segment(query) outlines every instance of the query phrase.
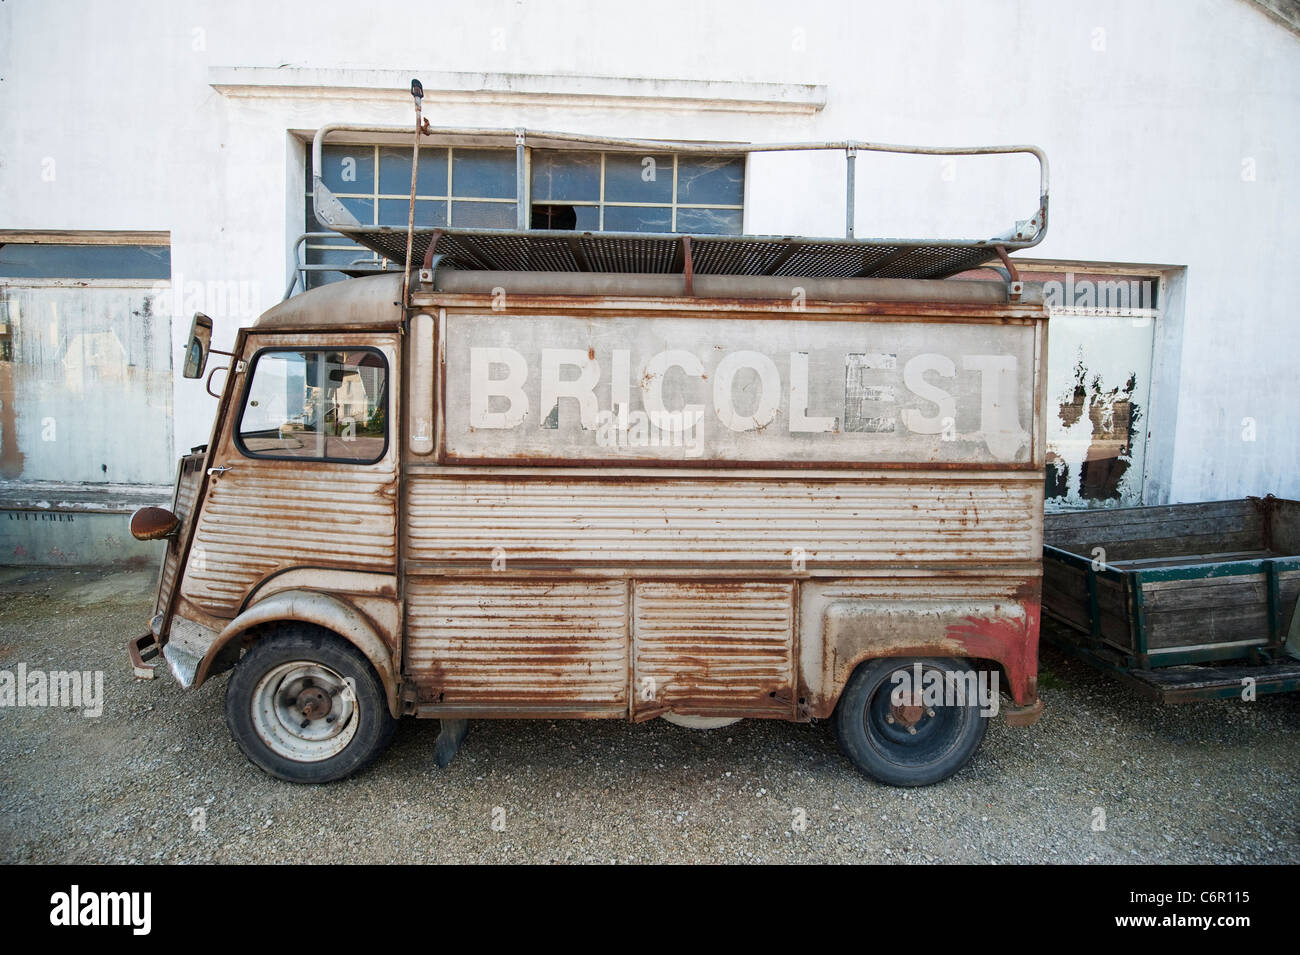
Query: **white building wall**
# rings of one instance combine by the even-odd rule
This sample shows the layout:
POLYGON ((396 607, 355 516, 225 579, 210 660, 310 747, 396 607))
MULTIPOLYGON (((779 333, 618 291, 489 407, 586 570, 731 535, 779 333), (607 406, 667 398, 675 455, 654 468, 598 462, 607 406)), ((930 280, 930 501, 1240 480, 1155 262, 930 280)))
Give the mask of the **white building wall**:
MULTIPOLYGON (((289 242, 301 227, 302 143, 289 133, 332 121, 409 124, 409 99, 341 88, 378 69, 426 79, 426 113, 435 125, 517 126, 676 139, 854 139, 941 144, 1031 142, 1045 147, 1053 162, 1051 226, 1035 257, 1187 266, 1171 499, 1209 499, 1268 492, 1300 497, 1300 430, 1291 419, 1300 394, 1294 367, 1300 336, 1291 301, 1300 201, 1300 40, 1245 0, 1074 3, 1063 0, 804 3, 666 0, 652 4, 510 0, 470 4, 435 2, 186 3, 151 0, 125 5, 65 0, 9 0, 0 11, 0 229, 166 230, 171 233, 177 355, 194 306, 191 283, 243 283, 244 302, 218 315, 217 348, 229 345, 234 327, 280 299, 287 278, 289 242), (505 94, 463 95, 441 106, 429 78, 447 70, 552 77, 574 75, 727 82, 727 97, 762 99, 770 92, 750 82, 824 85, 824 109, 734 105, 722 111, 669 107, 655 83, 636 87, 644 106, 610 105, 599 97, 540 103, 505 94), (267 89, 267 67, 314 82, 286 92, 267 89), (263 89, 220 92, 212 83, 243 75, 236 68, 259 68, 246 85, 263 89)), ((920 160, 900 182, 913 190, 873 185, 868 164, 860 162, 858 235, 983 236, 1029 216, 1035 205, 1033 166, 1007 161, 993 177, 975 159, 944 175, 936 161, 920 160)), ((786 158, 753 160, 750 173, 747 230, 837 235, 843 231, 843 165, 835 156, 797 166, 786 158)), ((176 449, 206 441, 214 403, 201 384, 176 377, 176 449)), ((554 85, 609 93, 608 84, 556 80, 554 85)))

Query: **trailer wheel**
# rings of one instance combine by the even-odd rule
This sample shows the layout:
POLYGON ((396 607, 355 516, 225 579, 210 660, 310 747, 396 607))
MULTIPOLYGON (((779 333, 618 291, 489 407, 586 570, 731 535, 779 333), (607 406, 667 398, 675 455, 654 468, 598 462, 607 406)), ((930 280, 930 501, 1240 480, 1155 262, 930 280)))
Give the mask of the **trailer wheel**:
POLYGON ((365 656, 351 644, 324 629, 290 623, 261 638, 236 666, 227 686, 225 706, 227 724, 235 740, 250 761, 275 778, 298 783, 324 783, 344 778, 365 766, 388 745, 397 722, 389 712, 383 684, 365 656))
POLYGON ((861 771, 884 783, 900 786, 922 786, 937 783, 955 774, 969 761, 985 735, 988 720, 981 715, 978 700, 964 705, 898 705, 893 694, 899 683, 896 674, 905 673, 912 679, 919 663, 922 675, 936 670, 942 675, 970 672, 969 664, 949 658, 882 658, 864 662, 852 674, 838 702, 834 722, 840 746, 861 771))

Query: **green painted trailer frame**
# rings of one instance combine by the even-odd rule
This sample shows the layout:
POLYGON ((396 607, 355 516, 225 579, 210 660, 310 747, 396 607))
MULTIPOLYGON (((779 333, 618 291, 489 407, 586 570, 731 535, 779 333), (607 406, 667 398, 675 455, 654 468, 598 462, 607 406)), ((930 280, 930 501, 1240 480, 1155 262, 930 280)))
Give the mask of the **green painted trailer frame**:
POLYGON ((1237 698, 1300 690, 1300 513, 1300 503, 1271 496, 1233 501, 1056 513, 1045 521, 1043 640, 1111 674, 1146 696, 1166 702, 1237 698))

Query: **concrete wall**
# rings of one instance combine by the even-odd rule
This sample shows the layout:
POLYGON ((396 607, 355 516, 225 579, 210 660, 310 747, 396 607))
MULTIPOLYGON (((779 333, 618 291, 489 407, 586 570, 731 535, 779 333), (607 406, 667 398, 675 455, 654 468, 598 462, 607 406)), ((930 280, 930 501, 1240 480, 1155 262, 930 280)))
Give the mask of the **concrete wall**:
MULTIPOLYGON (((194 307, 217 318, 216 347, 284 291, 289 241, 301 228, 302 142, 293 133, 331 121, 409 123, 408 98, 365 89, 423 77, 434 124, 517 126, 678 139, 862 139, 940 144, 1034 142, 1053 158, 1053 223, 1036 257, 1187 266, 1175 437, 1159 453, 1170 454, 1172 500, 1210 499, 1270 491, 1300 497, 1300 431, 1290 417, 1300 393, 1292 368, 1300 339, 1288 297, 1300 227, 1291 211, 1300 207, 1300 39, 1245 0, 1115 0, 1086 4, 1046 0, 894 3, 662 2, 644 4, 505 2, 360 4, 323 0, 302 4, 145 2, 124 6, 66 0, 13 0, 0 6, 0 228, 170 230, 178 351, 194 307), (488 72, 482 94, 443 71, 488 72), (574 75, 698 82, 618 84, 574 75)), ((1035 183, 1029 164, 972 159, 954 168, 924 159, 905 172, 892 160, 860 165, 858 235, 988 235, 1033 212, 1035 183), (891 178, 872 184, 872 168, 891 178)), ((816 162, 756 158, 750 168, 747 230, 839 235, 843 227, 843 162, 828 155, 816 162)), ((199 383, 176 378, 176 448, 206 441, 214 403, 199 383)))
POLYGON ((102 565, 157 567, 161 562, 165 551, 165 542, 140 542, 129 533, 129 515, 79 511, 23 510, 0 508, 0 566, 69 566, 102 565))

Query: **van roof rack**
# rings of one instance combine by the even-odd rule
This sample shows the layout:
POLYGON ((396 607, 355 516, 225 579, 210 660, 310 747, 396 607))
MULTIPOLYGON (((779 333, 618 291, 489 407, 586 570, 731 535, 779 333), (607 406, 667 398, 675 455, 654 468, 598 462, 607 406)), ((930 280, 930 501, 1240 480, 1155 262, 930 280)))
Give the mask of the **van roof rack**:
MULTIPOLYGON (((1045 153, 1037 146, 926 147, 850 141, 782 143, 704 143, 612 138, 523 129, 435 128, 424 124, 420 133, 453 144, 516 146, 516 196, 528 195, 524 147, 555 148, 593 147, 608 151, 653 151, 658 154, 746 155, 753 152, 843 150, 846 158, 846 235, 842 238, 699 234, 624 233, 530 229, 527 202, 517 202, 516 229, 414 228, 411 265, 457 270, 726 275, 846 278, 940 279, 961 273, 1041 242, 1047 233, 1048 165, 1045 153), (1038 159, 1040 170, 1039 206, 1033 215, 999 236, 983 239, 859 239, 854 236, 855 161, 858 151, 947 156, 1028 153, 1038 159)), ((313 206, 317 220, 390 261, 405 262, 408 229, 359 223, 321 180, 323 145, 330 135, 357 143, 359 135, 394 141, 413 132, 409 127, 332 124, 319 128, 313 140, 313 206)))

